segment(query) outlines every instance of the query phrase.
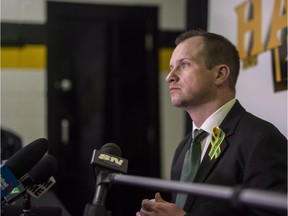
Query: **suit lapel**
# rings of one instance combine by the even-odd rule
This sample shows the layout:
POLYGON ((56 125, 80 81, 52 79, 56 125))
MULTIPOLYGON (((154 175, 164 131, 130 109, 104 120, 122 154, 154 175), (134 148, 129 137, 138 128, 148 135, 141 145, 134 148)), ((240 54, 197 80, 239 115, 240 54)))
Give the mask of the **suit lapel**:
MULTIPOLYGON (((213 170, 213 168, 222 157, 225 153, 227 148, 228 148, 228 144, 225 137, 221 145, 221 154, 215 159, 213 159, 211 160, 208 154, 211 148, 211 143, 209 146, 209 148, 208 148, 197 172, 195 178, 193 182, 198 183, 205 182, 205 181, 209 175, 213 170)), ((188 195, 187 200, 183 209, 187 211, 192 205, 197 197, 198 196, 192 195, 188 195)))
POLYGON ((209 174, 213 169, 213 168, 225 153, 225 151, 228 146, 228 144, 225 137, 221 145, 221 152, 219 156, 215 159, 215 158, 211 160, 208 154, 211 148, 211 143, 208 148, 203 159, 202 163, 201 163, 194 180, 194 182, 204 182, 209 175, 209 174))
MULTIPOLYGON (((220 127, 225 133, 225 137, 221 145, 221 152, 219 156, 215 159, 215 158, 211 160, 208 154, 211 148, 211 142, 208 148, 197 172, 194 181, 196 183, 204 183, 213 169, 227 151, 227 150, 229 146, 227 140, 228 137, 232 136, 236 127, 237 123, 242 115, 245 111, 245 109, 241 106, 239 102, 237 101, 233 107, 227 115, 220 126, 220 127)), ((184 210, 188 212, 191 208, 197 197, 196 195, 189 194, 187 198, 187 200, 184 207, 184 210)))

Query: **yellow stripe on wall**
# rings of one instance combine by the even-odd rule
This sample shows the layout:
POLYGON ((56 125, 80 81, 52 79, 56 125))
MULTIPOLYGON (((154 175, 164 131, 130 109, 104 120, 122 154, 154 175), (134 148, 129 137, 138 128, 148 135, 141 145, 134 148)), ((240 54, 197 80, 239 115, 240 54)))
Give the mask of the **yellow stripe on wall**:
MULTIPOLYGON (((46 59, 46 46, 44 45, 26 45, 22 47, 1 47, 1 68, 36 68, 41 69, 46 68, 47 64, 46 59)), ((159 68, 160 72, 169 72, 169 66, 170 58, 172 54, 173 50, 173 48, 160 48, 159 51, 159 68)))
POLYGON ((24 45, 26 46, 18 47, 1 47, 1 68, 34 68, 41 69, 46 68, 46 46, 44 45, 24 45))
POLYGON ((160 72, 168 72, 170 71, 169 64, 172 53, 174 49, 175 48, 160 48, 159 53, 159 68, 160 72))

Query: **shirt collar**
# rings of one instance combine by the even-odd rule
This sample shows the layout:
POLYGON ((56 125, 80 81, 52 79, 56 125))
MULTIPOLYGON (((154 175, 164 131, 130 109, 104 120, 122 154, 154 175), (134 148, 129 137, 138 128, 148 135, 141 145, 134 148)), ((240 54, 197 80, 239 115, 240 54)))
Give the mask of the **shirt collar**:
MULTIPOLYGON (((212 133, 213 128, 219 126, 233 106, 236 102, 236 99, 234 98, 228 102, 221 107, 208 117, 205 121, 200 128, 210 134, 212 133)), ((193 121, 193 138, 194 136, 194 130, 197 129, 198 129, 194 123, 193 121)))

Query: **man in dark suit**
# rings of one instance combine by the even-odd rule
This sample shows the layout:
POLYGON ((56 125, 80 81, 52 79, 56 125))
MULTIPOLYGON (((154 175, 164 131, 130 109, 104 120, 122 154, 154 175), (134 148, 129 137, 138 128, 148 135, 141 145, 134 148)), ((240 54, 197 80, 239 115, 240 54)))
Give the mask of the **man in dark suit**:
MULTIPOLYGON (((190 115, 194 130, 184 138, 177 148, 173 160, 170 179, 179 181, 236 187, 257 189, 265 191, 274 191, 287 194, 287 140, 284 135, 280 133, 278 129, 270 123, 259 118, 247 112, 235 97, 236 93, 235 87, 240 67, 240 62, 237 49, 230 41, 219 35, 202 31, 191 30, 183 33, 176 40, 176 46, 170 61, 170 72, 166 79, 169 84, 172 105, 184 109, 190 115), (196 150, 192 147, 196 138, 195 129, 204 131, 202 139, 197 141, 201 147, 199 152, 195 155, 196 150), (192 174, 186 175, 192 170, 197 170, 192 174), (198 164, 193 162, 198 157, 198 164), (189 163, 184 162, 188 158, 189 163)), ((259 216, 286 215, 286 212, 246 205, 242 206, 236 206, 223 200, 207 197, 177 193, 173 194, 171 203, 163 200, 158 192, 155 196, 155 201, 143 200, 140 211, 135 214, 139 216, 181 216, 185 215, 198 216, 259 216)))

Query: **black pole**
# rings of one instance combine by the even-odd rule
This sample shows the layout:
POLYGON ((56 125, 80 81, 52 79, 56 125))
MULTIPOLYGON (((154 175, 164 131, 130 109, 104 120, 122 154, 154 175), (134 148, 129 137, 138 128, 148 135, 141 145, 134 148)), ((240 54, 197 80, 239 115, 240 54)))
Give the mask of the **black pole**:
POLYGON ((186 183, 175 181, 162 180, 156 178, 142 177, 129 175, 115 174, 109 174, 109 182, 115 184, 122 184, 138 186, 152 188, 159 190, 168 191, 180 192, 219 199, 225 200, 235 206, 238 206, 243 204, 249 206, 255 206, 271 210, 271 209, 286 212, 287 210, 287 194, 283 193, 279 193, 270 191, 265 191, 253 189, 247 189, 240 187, 230 187, 226 186, 212 185, 197 183, 186 183))
POLYGON ((22 216, 36 216, 35 214, 31 212, 31 199, 30 194, 26 193, 25 193, 23 197, 23 213, 19 215, 22 216))

